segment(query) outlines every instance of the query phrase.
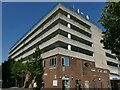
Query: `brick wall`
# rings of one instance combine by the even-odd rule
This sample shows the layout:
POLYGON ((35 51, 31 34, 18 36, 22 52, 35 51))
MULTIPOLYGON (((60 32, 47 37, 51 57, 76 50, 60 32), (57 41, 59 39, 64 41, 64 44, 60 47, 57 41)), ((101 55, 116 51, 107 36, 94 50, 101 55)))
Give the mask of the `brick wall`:
POLYGON ((70 84, 70 88, 75 88, 75 81, 80 79, 82 88, 85 88, 85 81, 88 81, 89 83, 89 88, 93 88, 94 86, 94 82, 93 84, 94 80, 96 84, 96 88, 102 88, 100 87, 107 88, 108 88, 109 78, 109 71, 105 69, 100 68, 96 68, 95 65, 95 63, 90 61, 85 60, 76 58, 74 57, 67 56, 69 59, 69 66, 67 66, 63 68, 62 69, 61 60, 61 56, 64 56, 62 55, 54 55, 56 56, 52 56, 52 57, 56 57, 57 59, 57 63, 56 67, 50 67, 50 59, 51 57, 46 58, 45 60, 44 58, 45 62, 45 66, 44 70, 45 70, 43 77, 45 84, 45 88, 62 88, 62 76, 66 77, 64 78, 69 78, 70 84), (53 80, 57 80, 58 84, 57 86, 53 86, 53 80))

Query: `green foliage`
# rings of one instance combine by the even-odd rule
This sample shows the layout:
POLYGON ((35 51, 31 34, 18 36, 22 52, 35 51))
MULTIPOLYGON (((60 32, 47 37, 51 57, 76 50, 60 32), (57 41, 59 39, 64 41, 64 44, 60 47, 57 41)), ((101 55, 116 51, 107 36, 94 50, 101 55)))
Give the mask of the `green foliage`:
POLYGON ((14 61, 13 59, 9 59, 9 60, 4 62, 3 64, 2 62, 2 68, 3 74, 2 72, 3 76, 2 74, 3 78, 3 82, 4 80, 6 84, 5 85, 9 84, 8 83, 7 81, 12 82, 10 81, 12 77, 13 80, 14 78, 14 82, 17 84, 15 84, 17 87, 19 81, 19 85, 21 85, 23 77, 27 75, 25 74, 29 74, 30 78, 30 82, 34 77, 38 77, 41 78, 43 74, 44 70, 43 72, 43 68, 41 54, 39 47, 37 47, 35 51, 32 55, 31 57, 28 57, 28 61, 27 61, 23 63, 22 61, 25 61, 21 59, 22 60, 14 61))
POLYGON ((2 78, 3 82, 2 83, 2 87, 7 87, 11 86, 12 81, 11 77, 12 73, 11 72, 11 67, 13 66, 11 66, 13 62, 13 59, 8 59, 8 60, 3 62, 2 65, 2 78), (8 82, 11 81, 11 83, 8 82))
POLYGON ((43 72, 43 67, 42 62, 41 53, 39 48, 38 46, 33 54, 33 58, 29 58, 29 61, 27 63, 29 67, 28 70, 29 73, 30 71, 31 76, 42 76, 43 72))
POLYGON ((103 7, 103 12, 101 18, 100 17, 99 21, 106 30, 107 31, 103 32, 104 35, 102 41, 101 39, 101 43, 103 43, 105 49, 108 49, 112 51, 112 53, 115 53, 116 55, 120 55, 120 1, 118 2, 110 2, 106 3, 107 5, 104 9, 103 7))
POLYGON ((10 63, 11 63, 9 59, 8 61, 3 62, 2 65, 2 79, 5 80, 10 79, 10 76, 9 76, 11 73, 10 66, 11 68, 10 63))
POLYGON ((40 77, 43 73, 43 70, 42 61, 40 49, 37 47, 31 58, 28 58, 28 61, 25 63, 22 62, 22 60, 20 60, 16 62, 13 63, 12 66, 11 70, 14 78, 20 78, 24 76, 25 76, 26 73, 28 73, 32 76, 39 76, 40 74, 40 77))
POLYGON ((41 82, 40 81, 42 76, 44 72, 43 67, 43 62, 42 64, 43 61, 41 57, 41 52, 38 46, 30 59, 29 57, 27 63, 26 61, 26 65, 27 69, 26 67, 27 72, 30 76, 30 78, 29 82, 31 82, 34 77, 36 77, 36 81, 39 88, 41 87, 41 82))
POLYGON ((20 86, 22 82, 21 81, 26 74, 24 73, 26 73, 25 70, 25 65, 26 64, 22 63, 22 59, 18 61, 14 61, 11 65, 11 79, 12 77, 15 81, 15 86, 18 86, 18 83, 20 86))
POLYGON ((33 58, 37 60, 38 61, 41 57, 41 52, 38 46, 33 54, 33 58))
POLYGON ((21 62, 21 60, 17 61, 16 61, 13 63, 11 68, 12 78, 23 78, 21 77, 25 76, 25 64, 21 62))

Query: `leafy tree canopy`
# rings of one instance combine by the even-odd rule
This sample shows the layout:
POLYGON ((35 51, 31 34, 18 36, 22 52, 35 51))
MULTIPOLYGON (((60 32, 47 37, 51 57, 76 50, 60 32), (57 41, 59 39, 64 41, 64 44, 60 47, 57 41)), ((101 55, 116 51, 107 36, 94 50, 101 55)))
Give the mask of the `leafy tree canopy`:
POLYGON ((13 62, 13 60, 12 59, 8 59, 8 60, 3 62, 2 65, 2 80, 5 81, 10 79, 11 77, 11 65, 13 62))
POLYGON ((25 64, 21 62, 21 60, 17 61, 13 61, 15 62, 13 63, 11 69, 12 77, 15 78, 22 78, 25 74, 25 64))
POLYGON ((31 81, 34 77, 38 77, 40 79, 42 76, 44 72, 43 68, 43 64, 42 61, 43 63, 41 56, 41 52, 39 48, 38 46, 35 51, 31 56, 32 57, 28 57, 28 61, 27 62, 23 62, 24 60, 25 59, 21 59, 17 61, 16 61, 12 59, 9 59, 3 63, 2 63, 3 79, 4 82, 5 80, 5 84, 9 84, 6 82, 8 79, 10 82, 11 78, 15 80, 15 86, 16 86, 18 85, 18 81, 19 83, 20 84, 19 80, 20 81, 26 74, 29 74, 30 80, 28 81, 31 81))
POLYGON ((103 40, 102 38, 101 43, 103 43, 105 49, 108 49, 112 51, 112 53, 114 53, 119 56, 120 54, 120 1, 118 2, 109 2, 105 3, 108 5, 104 8, 103 9, 103 10, 101 18, 100 17, 99 21, 106 30, 107 31, 103 32, 104 36, 103 34, 103 40))
POLYGON ((27 70, 26 68, 27 72, 32 76, 30 77, 38 76, 42 76, 43 72, 43 66, 42 61, 43 63, 41 56, 41 52, 39 48, 38 46, 32 56, 33 57, 28 57, 28 61, 26 62, 26 66, 27 70))

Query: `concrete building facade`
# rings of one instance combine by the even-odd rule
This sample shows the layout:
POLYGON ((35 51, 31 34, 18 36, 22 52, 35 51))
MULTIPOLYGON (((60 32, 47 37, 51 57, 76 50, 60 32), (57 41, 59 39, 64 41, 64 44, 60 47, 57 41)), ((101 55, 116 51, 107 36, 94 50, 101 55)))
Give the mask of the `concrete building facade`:
POLYGON ((42 58, 44 59, 44 72, 43 79, 45 83, 45 88, 63 88, 64 85, 65 87, 66 88, 75 88, 77 83, 78 84, 83 88, 111 88, 110 78, 111 80, 115 79, 119 80, 120 79, 119 72, 120 62, 120 58, 116 58, 116 56, 112 55, 109 51, 105 50, 100 42, 102 34, 102 31, 97 26, 93 24, 88 20, 82 17, 80 14, 73 11, 60 4, 58 4, 58 5, 35 26, 34 26, 30 32, 29 32, 12 47, 9 52, 9 58, 12 58, 16 60, 16 61, 21 59, 27 60, 27 57, 30 57, 31 55, 35 50, 38 45, 41 50, 42 54, 42 58))

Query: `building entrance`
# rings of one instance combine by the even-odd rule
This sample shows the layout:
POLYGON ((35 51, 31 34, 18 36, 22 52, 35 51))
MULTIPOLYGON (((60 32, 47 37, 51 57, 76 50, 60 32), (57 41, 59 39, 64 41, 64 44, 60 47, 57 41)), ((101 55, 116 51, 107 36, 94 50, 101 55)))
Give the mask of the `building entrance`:
POLYGON ((62 82, 62 90, 69 90, 70 88, 70 83, 69 79, 63 79, 62 82))
POLYGON ((120 80, 111 80, 111 84, 112 90, 120 90, 120 80))

